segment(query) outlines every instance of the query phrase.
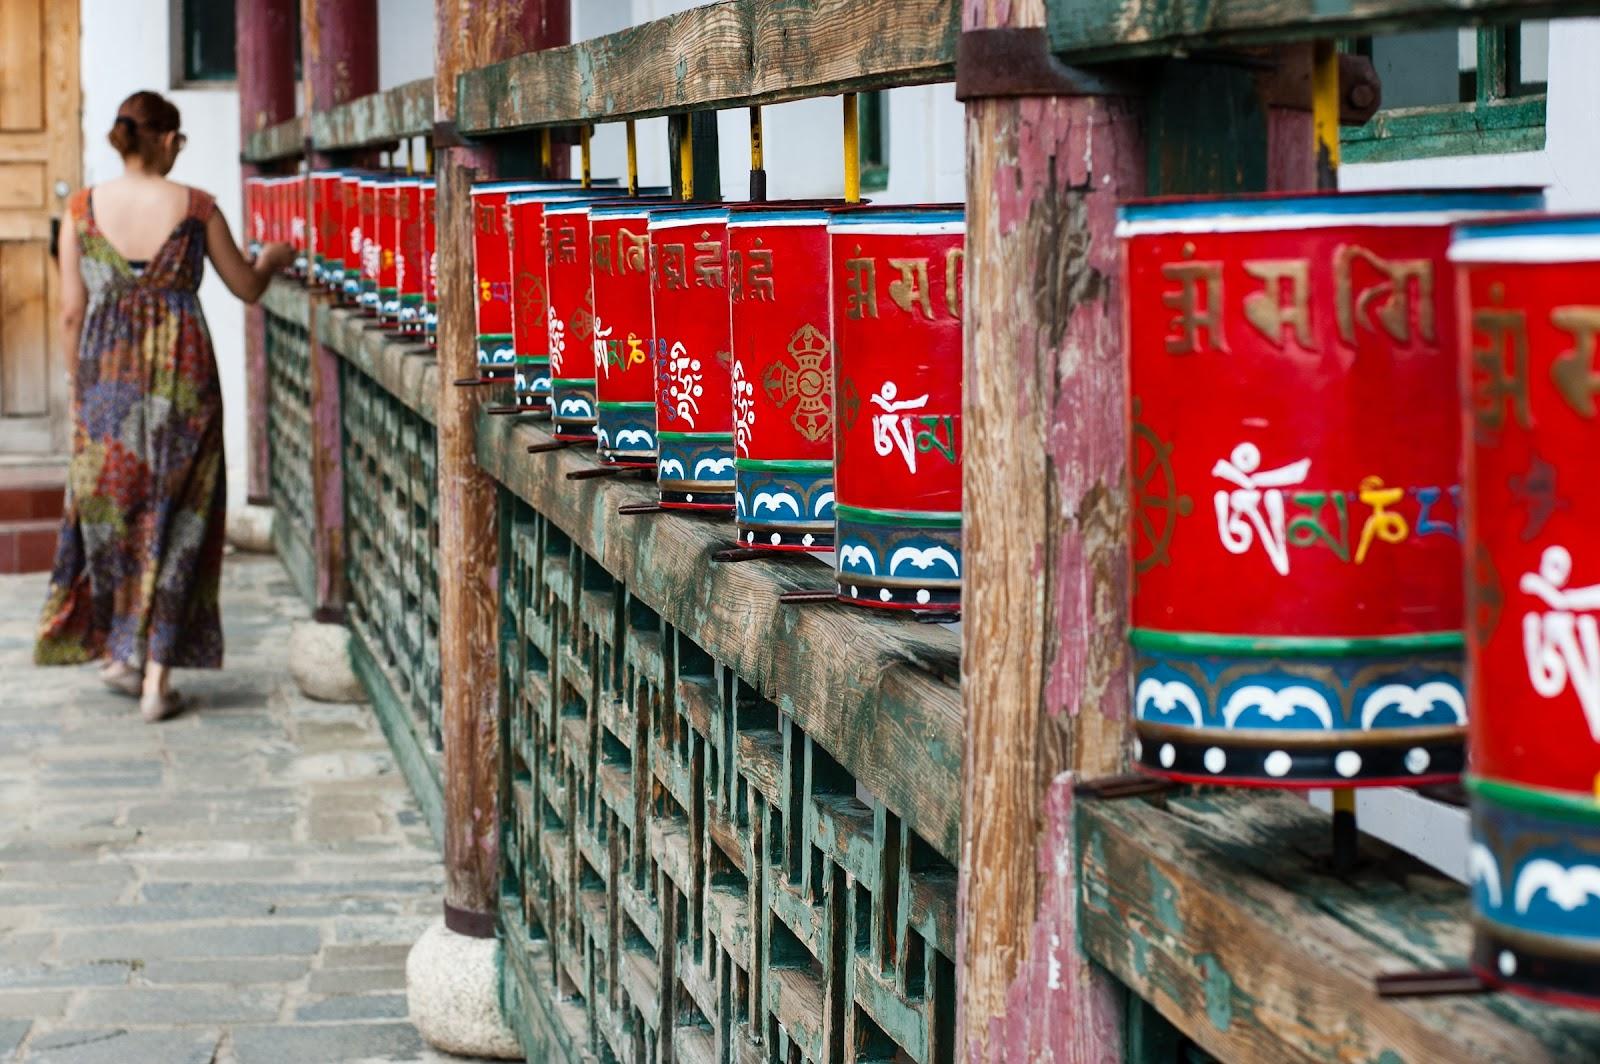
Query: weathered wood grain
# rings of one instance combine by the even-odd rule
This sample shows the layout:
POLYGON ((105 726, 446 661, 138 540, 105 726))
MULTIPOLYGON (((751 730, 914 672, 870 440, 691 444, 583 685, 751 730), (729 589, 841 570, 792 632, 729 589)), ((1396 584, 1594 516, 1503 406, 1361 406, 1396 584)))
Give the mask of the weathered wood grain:
POLYGON ((407 138, 432 134, 434 119, 434 83, 432 77, 357 98, 328 110, 313 113, 310 120, 310 134, 314 148, 321 152, 336 152, 386 145, 407 138))
POLYGON ((769 697, 903 821, 953 863, 957 851, 961 722, 956 680, 958 645, 948 630, 838 605, 791 607, 776 601, 782 591, 830 586, 830 570, 812 558, 719 565, 710 561, 712 551, 732 544, 731 527, 724 521, 667 514, 628 516, 617 514, 618 505, 654 501, 653 484, 617 479, 566 481, 565 473, 594 467, 594 455, 576 449, 531 456, 526 445, 549 440, 542 429, 483 414, 478 419, 478 461, 494 478, 551 519, 652 608, 769 697))
POLYGON ((1310 0, 1214 0, 1205 4, 1188 0, 1045 0, 1049 10, 1049 30, 1052 48, 1071 62, 1129 58, 1217 46, 1359 35, 1402 29, 1551 16, 1573 16, 1600 11, 1600 0, 1310 0))
POLYGON ((1600 1059, 1600 1024, 1577 1013, 1501 996, 1387 1000, 1376 997, 1371 981, 1378 973, 1463 966, 1471 937, 1466 889, 1378 840, 1364 839, 1362 860, 1354 876, 1336 877, 1328 872, 1329 818, 1294 796, 1213 790, 1171 799, 1165 809, 1145 801, 1078 800, 1081 935, 1090 954, 1204 1049, 1222 1060, 1318 1061, 1563 1062, 1600 1059))
POLYGON ((459 80, 457 121, 464 134, 481 135, 538 126, 647 117, 677 111, 776 102, 886 86, 948 81, 954 78, 955 45, 959 30, 957 0, 722 0, 564 48, 526 54, 466 73, 459 80))
POLYGON ((304 117, 295 117, 252 133, 246 138, 241 156, 244 161, 251 163, 265 163, 301 157, 304 153, 307 125, 304 117))
POLYGON ((309 330, 311 323, 311 293, 304 285, 284 277, 273 278, 259 304, 265 311, 277 317, 291 321, 309 330))

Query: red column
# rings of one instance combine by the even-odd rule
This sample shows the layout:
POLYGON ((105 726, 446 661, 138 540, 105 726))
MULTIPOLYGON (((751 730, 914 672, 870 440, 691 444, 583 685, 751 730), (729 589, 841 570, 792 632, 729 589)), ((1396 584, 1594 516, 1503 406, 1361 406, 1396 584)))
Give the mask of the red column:
POLYGON ((377 0, 302 0, 302 60, 311 111, 325 110, 349 100, 375 92, 378 88, 378 29, 377 0))
MULTIPOLYGON (((294 37, 296 0, 239 0, 236 9, 236 36, 241 143, 253 133, 295 116, 294 37)), ((246 308, 245 347, 247 374, 248 499, 251 504, 270 505, 267 370, 265 356, 265 316, 259 305, 246 308)), ((248 178, 259 172, 253 164, 243 164, 241 177, 248 178)))

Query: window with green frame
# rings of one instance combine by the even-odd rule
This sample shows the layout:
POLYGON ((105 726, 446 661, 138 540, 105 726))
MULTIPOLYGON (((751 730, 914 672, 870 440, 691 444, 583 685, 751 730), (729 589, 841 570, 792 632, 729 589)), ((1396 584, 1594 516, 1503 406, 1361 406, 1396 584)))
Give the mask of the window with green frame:
POLYGON ((885 91, 861 92, 858 97, 858 124, 861 184, 863 191, 885 191, 888 186, 888 157, 887 100, 885 91))
POLYGON ((231 0, 184 0, 175 11, 176 18, 175 50, 181 58, 181 64, 175 72, 178 76, 178 84, 201 82, 233 81, 237 75, 235 44, 235 3, 231 0))
POLYGON ((1432 157, 1504 153, 1537 150, 1544 146, 1549 21, 1529 21, 1479 28, 1444 28, 1357 39, 1347 47, 1371 59, 1383 86, 1383 107, 1366 125, 1342 131, 1342 161, 1351 163, 1388 161, 1432 157))

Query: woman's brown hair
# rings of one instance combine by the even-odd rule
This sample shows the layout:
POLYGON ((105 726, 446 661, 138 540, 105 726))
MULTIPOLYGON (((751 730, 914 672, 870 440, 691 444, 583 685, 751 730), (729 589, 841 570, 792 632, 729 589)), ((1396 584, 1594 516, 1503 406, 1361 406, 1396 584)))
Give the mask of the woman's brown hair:
POLYGON ((148 165, 154 165, 159 159, 161 137, 180 129, 181 117, 177 107, 160 94, 152 91, 140 91, 129 96, 120 106, 107 140, 125 158, 137 155, 148 165))

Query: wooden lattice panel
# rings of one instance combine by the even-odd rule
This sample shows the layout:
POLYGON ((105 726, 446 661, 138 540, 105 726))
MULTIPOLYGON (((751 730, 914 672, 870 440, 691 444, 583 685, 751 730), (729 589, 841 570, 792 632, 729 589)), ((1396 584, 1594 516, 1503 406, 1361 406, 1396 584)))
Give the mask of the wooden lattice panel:
POLYGON ((350 600, 347 616, 351 628, 388 687, 435 779, 439 778, 440 724, 438 537, 436 511, 436 430, 355 365, 341 361, 344 478, 346 509, 346 566, 350 600))
POLYGON ((269 480, 280 542, 287 538, 289 549, 284 560, 308 597, 314 584, 314 573, 309 569, 314 531, 314 499, 311 452, 312 434, 310 383, 310 341, 305 324, 267 311, 266 315, 265 345, 269 382, 268 428, 270 453, 269 480))
POLYGON ((509 792, 505 821, 506 886, 502 912, 511 971, 507 992, 517 1014, 542 1016, 546 1036, 571 1059, 798 1062, 882 1061, 944 1062, 954 1060, 954 869, 778 707, 635 596, 555 525, 508 493, 502 493, 503 637, 509 792))

